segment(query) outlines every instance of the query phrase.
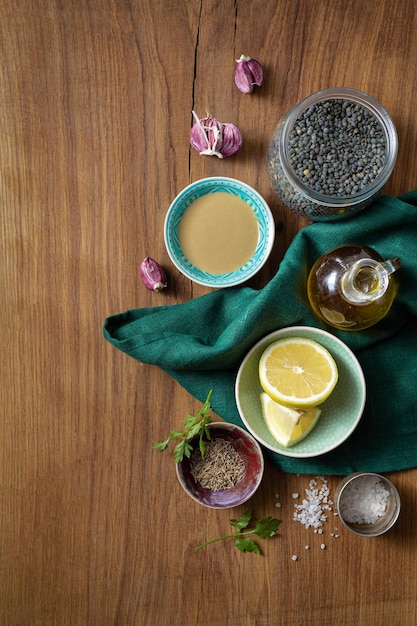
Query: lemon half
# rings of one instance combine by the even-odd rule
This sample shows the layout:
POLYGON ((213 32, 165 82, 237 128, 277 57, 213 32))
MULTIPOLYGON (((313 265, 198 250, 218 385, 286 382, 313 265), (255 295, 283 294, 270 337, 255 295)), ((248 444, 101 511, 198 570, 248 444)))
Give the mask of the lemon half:
POLYGON ((337 366, 331 354, 322 346, 313 340, 299 337, 281 339, 270 344, 262 354, 259 363, 259 377, 262 388, 272 399, 281 404, 297 408, 314 407, 325 401, 331 394, 338 380, 338 371, 337 366))
POLYGON ((317 422, 321 414, 321 410, 316 407, 312 407, 299 410, 287 407, 276 402, 266 393, 261 393, 260 397, 261 401, 263 417, 270 432, 277 442, 285 447, 289 447, 293 446, 301 441, 310 434, 317 422))

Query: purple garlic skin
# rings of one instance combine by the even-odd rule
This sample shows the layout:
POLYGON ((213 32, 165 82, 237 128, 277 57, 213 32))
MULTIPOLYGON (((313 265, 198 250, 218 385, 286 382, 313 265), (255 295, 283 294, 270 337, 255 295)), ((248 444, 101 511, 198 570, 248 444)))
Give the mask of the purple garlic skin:
POLYGON ((239 130, 235 125, 230 123, 225 123, 223 129, 223 142, 221 152, 224 157, 230 156, 236 153, 242 146, 243 140, 242 136, 239 130))
POLYGON ((227 123, 223 123, 209 115, 200 119, 194 111, 192 113, 195 120, 190 132, 190 144, 201 155, 217 156, 219 158, 223 158, 234 154, 242 147, 242 136, 239 130, 235 125, 227 123))
POLYGON ((195 122, 190 131, 190 143, 192 147, 202 155, 218 156, 220 158, 224 158, 220 151, 222 146, 223 136, 223 124, 208 114, 206 117, 199 119, 195 112, 193 111, 195 122))
POLYGON ((251 93, 254 89, 255 86, 262 86, 264 78, 263 69, 260 63, 256 60, 248 56, 242 55, 236 62, 235 72, 234 76, 235 82, 239 90, 243 93, 251 93))
POLYGON ((147 256, 141 263, 139 269, 139 273, 144 286, 149 290, 157 292, 167 287, 167 282, 166 275, 162 267, 153 259, 147 256))

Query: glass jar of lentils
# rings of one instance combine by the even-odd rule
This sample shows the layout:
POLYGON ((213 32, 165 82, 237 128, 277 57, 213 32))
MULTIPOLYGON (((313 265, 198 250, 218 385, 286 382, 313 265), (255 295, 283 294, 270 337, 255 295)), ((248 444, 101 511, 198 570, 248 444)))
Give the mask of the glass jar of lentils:
POLYGON ((368 94, 349 88, 330 88, 315 93, 301 101, 280 121, 270 140, 267 155, 267 170, 273 188, 285 205, 292 211, 315 221, 333 220, 349 216, 363 209, 378 197, 391 174, 397 157, 398 145, 397 131, 391 117, 382 105, 368 94))

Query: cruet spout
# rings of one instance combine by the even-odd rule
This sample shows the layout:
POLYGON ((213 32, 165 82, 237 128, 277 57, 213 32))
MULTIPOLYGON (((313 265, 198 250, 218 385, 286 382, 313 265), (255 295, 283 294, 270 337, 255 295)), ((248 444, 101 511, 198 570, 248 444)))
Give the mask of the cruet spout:
POLYGON ((341 281, 341 291, 344 298, 349 302, 357 305, 368 304, 382 297, 388 289, 390 281, 390 275, 401 267, 401 263, 400 258, 396 257, 386 261, 380 261, 370 258, 362 258, 353 263, 345 272, 341 281))

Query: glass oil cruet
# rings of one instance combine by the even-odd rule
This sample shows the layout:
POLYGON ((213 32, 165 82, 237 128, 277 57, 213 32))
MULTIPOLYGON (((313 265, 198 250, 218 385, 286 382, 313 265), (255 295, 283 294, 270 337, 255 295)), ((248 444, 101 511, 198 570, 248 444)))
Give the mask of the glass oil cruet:
POLYGON ((345 244, 332 249, 317 259, 309 273, 307 284, 307 292, 311 307, 317 316, 325 322, 336 328, 344 330, 359 330, 367 328, 377 323, 388 313, 396 293, 396 285, 391 274, 401 267, 401 260, 397 257, 386 261, 372 248, 358 244, 345 244))

